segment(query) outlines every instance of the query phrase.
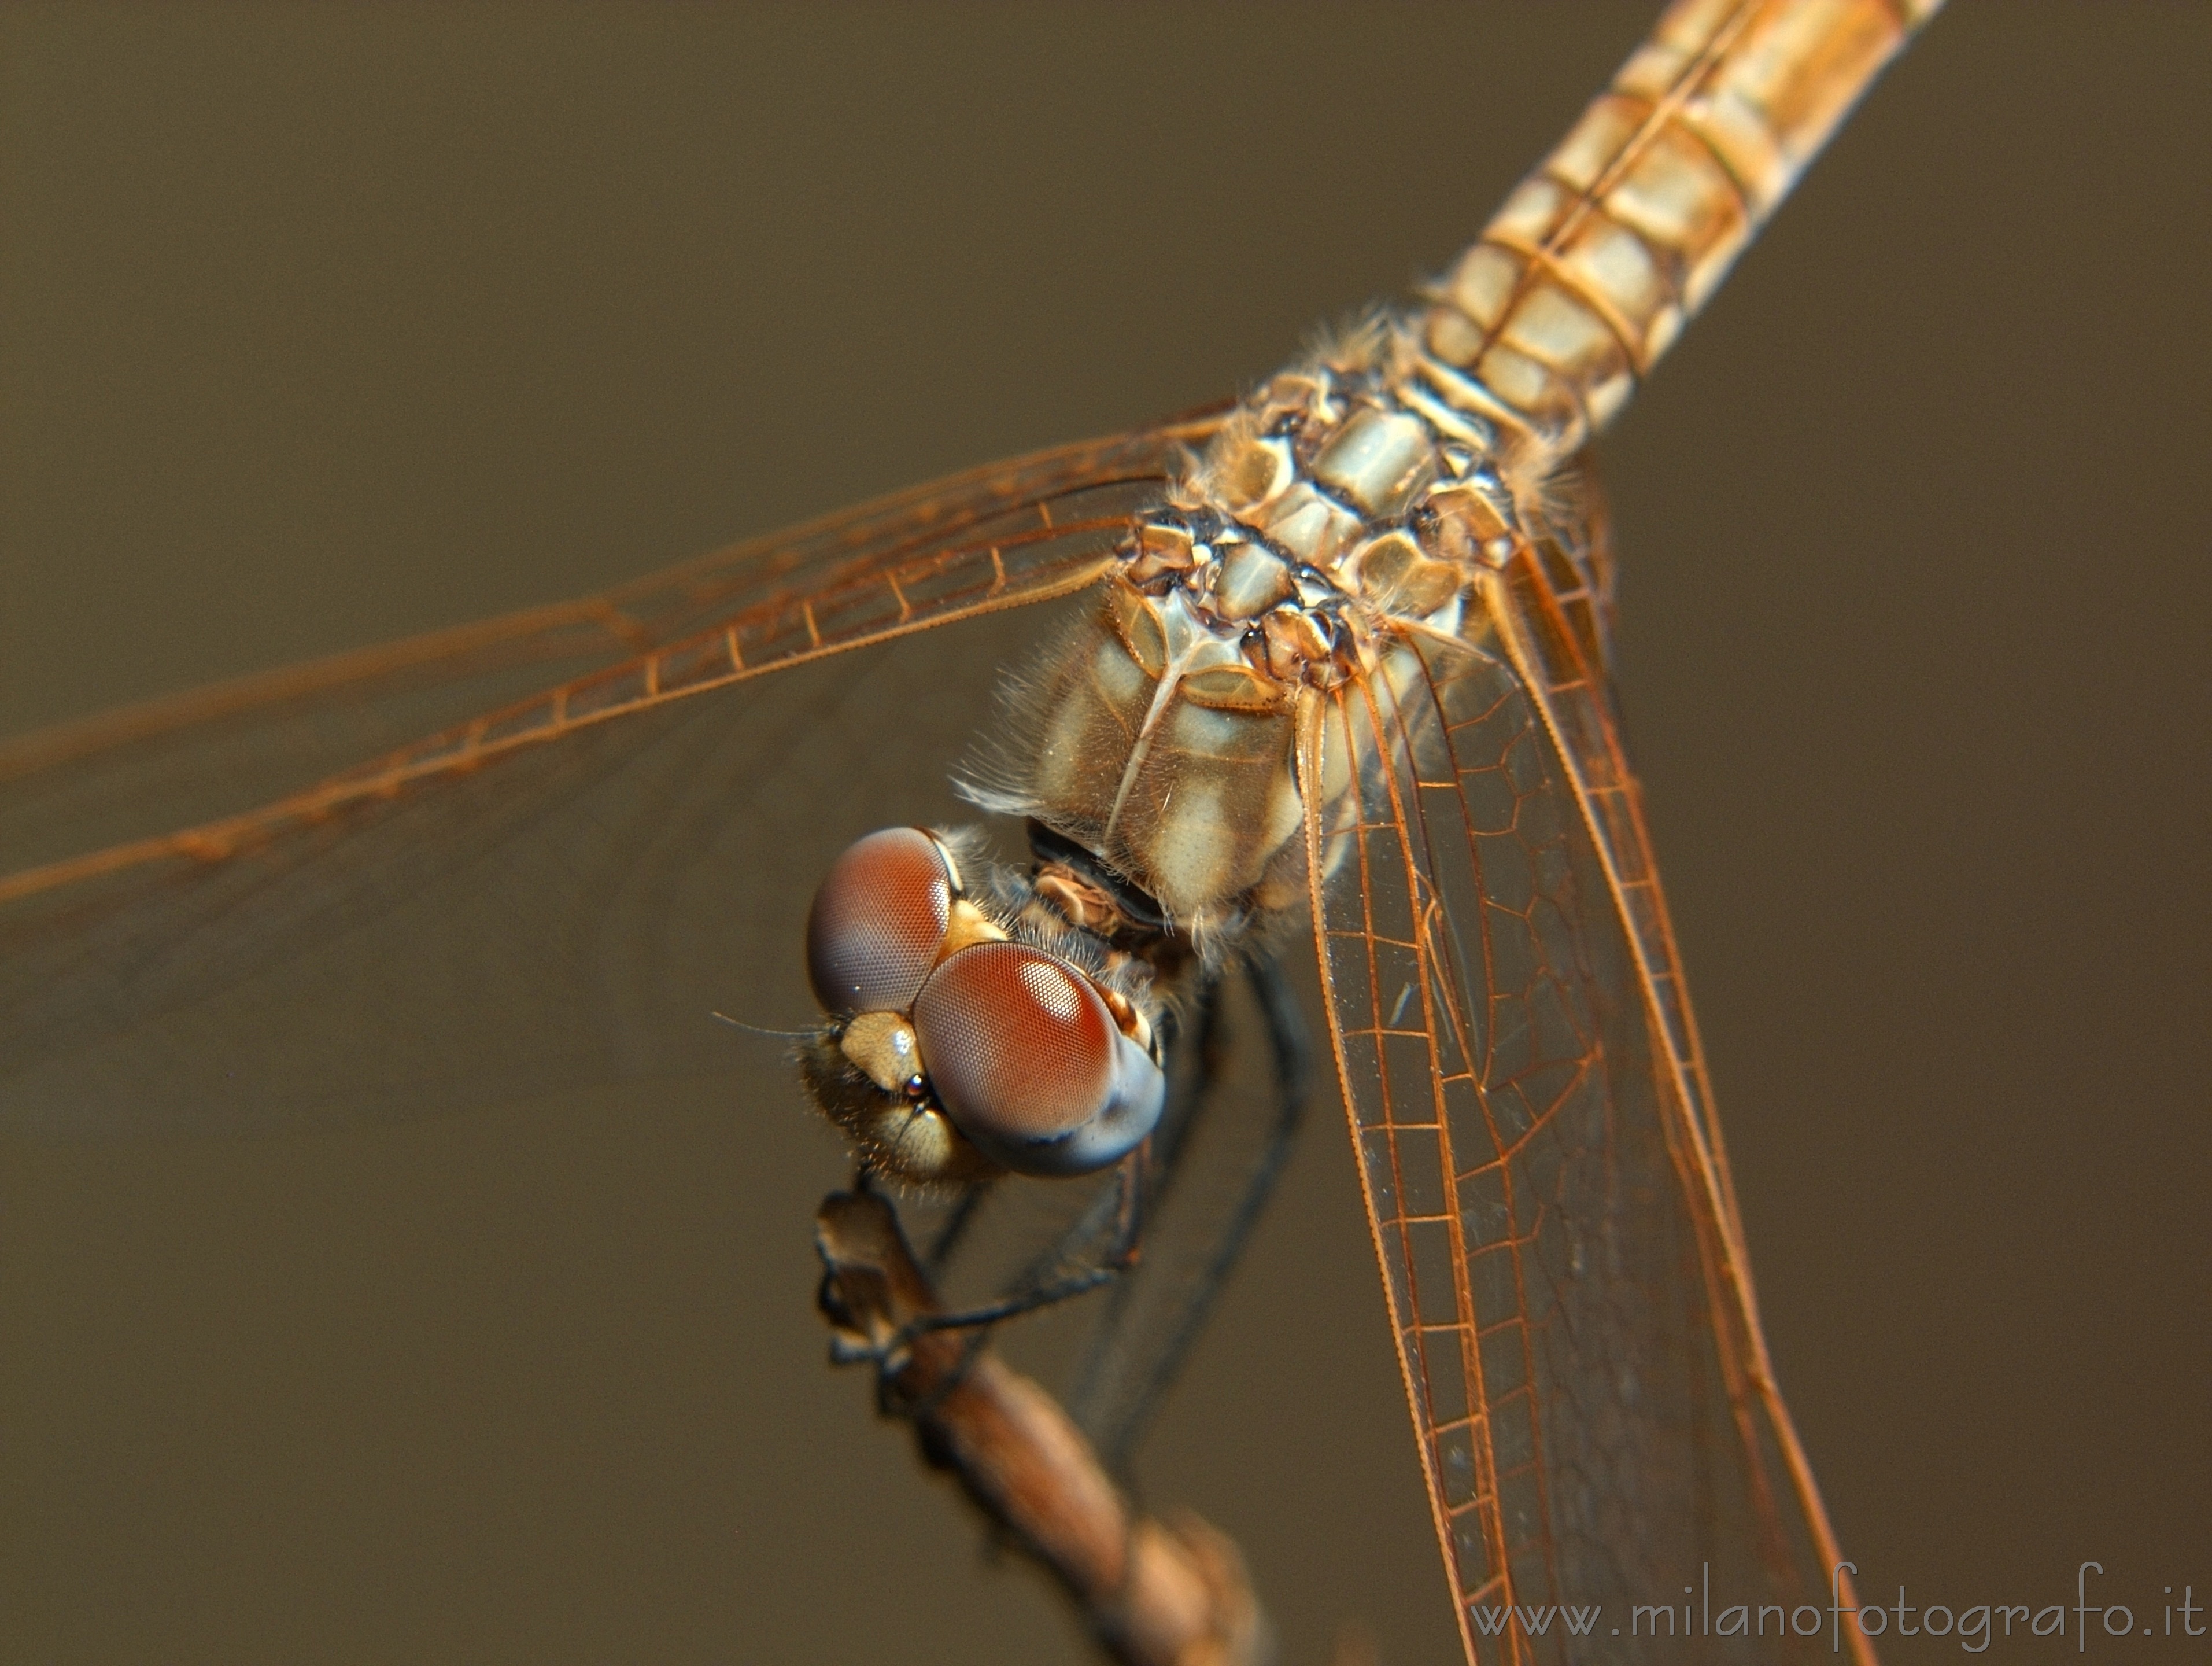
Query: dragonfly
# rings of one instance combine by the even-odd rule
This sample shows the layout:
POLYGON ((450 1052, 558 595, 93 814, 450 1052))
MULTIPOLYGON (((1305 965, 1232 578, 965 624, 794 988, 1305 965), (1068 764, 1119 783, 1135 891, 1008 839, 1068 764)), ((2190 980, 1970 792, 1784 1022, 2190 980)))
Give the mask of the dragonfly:
MULTIPOLYGON (((18 753, 30 775, 326 696, 368 678, 474 679, 604 653, 610 644, 644 653, 431 736, 302 793, 24 871, 7 889, 27 909, 25 943, 67 929, 76 972, 38 964, 15 1004, 64 1079, 22 1073, 19 1102, 35 1116, 147 1097, 139 1031, 125 1032, 123 1067, 138 1092, 74 1074, 122 1004, 157 1022, 180 1009, 199 1027, 209 1014, 174 982, 251 976, 222 953, 238 919, 257 945, 329 930, 358 907, 341 843, 387 809, 396 824, 441 806, 437 790, 538 748, 829 654, 1017 605, 1060 599, 1110 578, 1116 633, 1167 702, 1181 681, 1198 709, 1248 726, 1275 761, 1249 803, 1184 826, 1166 816, 1172 789, 1123 775, 1157 800, 1114 838, 1123 806, 1069 804, 1066 781, 1002 793, 1060 840, 1056 903, 1071 929, 1107 939, 1127 895, 1146 898, 1157 937, 1198 946, 1301 898, 1323 949, 1333 1044, 1359 1149, 1438 1530, 1460 1592, 1462 1638, 1476 1651, 1473 1614, 1633 1584, 1561 1560, 1578 1540, 1617 1554, 1625 1530, 1591 1521, 1551 1525, 1570 1510, 1539 1454, 1535 1413, 1565 1420, 1573 1376, 1614 1377, 1616 1425, 1628 1407, 1679 1393, 1729 1409, 1743 1450, 1670 1503, 1696 1522, 1697 1543, 1751 1549, 1753 1566, 1837 1562, 1792 1436, 1767 1381, 1723 1158, 1605 694, 1611 562, 1592 489, 1571 472, 1575 453, 1605 424, 1704 298, 1902 31, 1887 15, 1820 21, 1690 7, 1671 15, 1419 322, 1382 322, 1231 413, 985 471, 580 608, 41 739, 18 753), (1650 1243, 1606 1242, 1625 1204, 1552 1200, 1566 1225, 1558 1249, 1537 1236, 1548 1189, 1563 1180, 1556 1143, 1615 1163, 1605 1128, 1616 1120, 1651 1144, 1620 1149, 1631 1189, 1648 1189, 1665 1169, 1697 1177, 1664 1224, 1680 1265, 1656 1286, 1696 1294, 1689 1317, 1662 1317, 1656 1342, 1602 1316, 1570 1317, 1558 1293, 1528 1305, 1539 1260, 1577 1285, 1588 1255, 1648 1266, 1590 1274, 1601 1316, 1626 1280, 1648 1279, 1650 1243), (1526 958, 1612 896, 1614 940, 1553 945, 1552 978, 1487 998, 1558 1008, 1536 1018, 1484 1010, 1468 944, 1503 931, 1506 866, 1566 862, 1516 907, 1526 958), (1489 792, 1487 820, 1462 807, 1457 830, 1468 862, 1481 838, 1504 840, 1455 881, 1437 868, 1419 800, 1489 792), (1218 850, 1255 818, 1267 836, 1218 874, 1185 882, 1160 853, 1168 842, 1218 850), (1510 1179, 1525 1201, 1422 1205, 1409 1195, 1510 1179), (1580 1038, 1560 1055, 1508 1067, 1496 1032, 1580 1038), (1616 1328, 1599 1361, 1565 1361, 1533 1338, 1616 1328), (1507 719, 1494 757, 1472 768, 1452 737, 1492 713, 1507 719), (1648 1004, 1601 1043, 1600 1007, 1633 985, 1648 1004), (1574 800, 1583 824, 1540 823, 1532 806, 1574 800), (1712 1356, 1667 1383, 1686 1334, 1712 1356), (1455 658, 1488 619, 1483 672, 1455 658), (1476 1273, 1478 1233, 1509 1267, 1476 1273), (1570 1067, 1530 1102, 1536 1065, 1570 1067), (1486 1160, 1455 1158, 1452 1138, 1490 1146, 1486 1160), (1388 1061, 1400 1042, 1427 1049, 1412 1066, 1388 1061)), ((1122 1046, 1158 1053, 1139 990, 1095 980, 1067 986, 1117 998, 1122 1046)), ((1673 1459, 1695 1440, 1670 1405, 1656 1437, 1615 1426, 1614 1445, 1673 1459)), ((939 1058, 921 1115, 937 1118, 950 1061, 918 1012, 921 1044, 939 1058)), ((210 1094, 186 1061, 153 1098, 210 1094)), ((945 1138, 984 1144, 978 1112, 945 1138)))
MULTIPOLYGON (((401 814, 404 814, 404 793, 389 801, 401 814)), ((581 618, 581 622, 570 622, 577 629, 588 629, 592 623, 581 618)), ((490 771, 488 767, 483 776, 483 781, 494 781, 490 771)), ((337 823, 325 823, 325 825, 337 825, 337 823)), ((563 629, 568 629, 568 625, 563 629)))

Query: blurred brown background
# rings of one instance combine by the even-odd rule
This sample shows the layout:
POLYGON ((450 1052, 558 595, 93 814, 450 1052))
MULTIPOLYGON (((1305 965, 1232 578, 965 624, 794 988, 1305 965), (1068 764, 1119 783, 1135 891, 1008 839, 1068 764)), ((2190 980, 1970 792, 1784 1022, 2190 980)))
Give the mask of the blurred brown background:
MULTIPOLYGON (((0 732, 233 672, 587 590, 872 491, 1209 400, 1271 369, 1310 325, 1443 264, 1633 45, 1650 7, 759 11, 610 8, 0 10, 0 732)), ((2212 1590, 2207 964, 2205 354, 2212 15, 2197 7, 1959 6, 1877 89, 1607 447, 1624 562, 1625 696, 1725 1115, 1776 1361, 1863 1590, 1915 1602, 2070 1602, 2083 1560, 2142 1617, 2185 1584, 2212 1590)), ((840 1165, 829 1141, 696 1085, 573 1097, 401 1128, 231 1144, 0 1148, 0 1662, 1078 1659, 1080 1639, 1028 1573, 1004 1565, 820 1351, 806 1219, 840 1165)), ((1342 1139, 1326 1110, 1146 1458, 1148 1487, 1237 1533, 1298 1662, 1356 1621, 1393 1663, 1447 1658, 1450 1629, 1342 1139)), ((2202 1659, 2203 1645, 2137 1636, 2110 1655, 2202 1659)), ((1892 1660, 1947 1657, 1957 1643, 1890 1644, 1892 1660)), ((759 952, 798 994, 794 944, 759 952)))

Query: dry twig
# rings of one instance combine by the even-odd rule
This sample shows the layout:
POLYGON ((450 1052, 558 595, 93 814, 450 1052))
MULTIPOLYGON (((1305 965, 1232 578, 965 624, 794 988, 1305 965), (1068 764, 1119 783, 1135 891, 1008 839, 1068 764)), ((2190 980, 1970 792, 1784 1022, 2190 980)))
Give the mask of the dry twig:
POLYGON ((1048 1391, 1001 1362, 978 1336, 950 1330, 912 1332, 914 1322, 942 1310, 933 1287, 914 1258, 890 1202, 875 1194, 831 1194, 817 1213, 817 1246, 827 1270, 822 1304, 836 1333, 836 1358, 877 1364, 884 1414, 912 1421, 927 1461, 954 1474, 969 1496, 1072 1596, 1103 1646, 1126 1666, 1257 1666, 1272 1654, 1270 1635, 1234 1541, 1187 1511, 1165 1523, 1139 1514, 1103 1471, 1088 1442, 1048 1391))

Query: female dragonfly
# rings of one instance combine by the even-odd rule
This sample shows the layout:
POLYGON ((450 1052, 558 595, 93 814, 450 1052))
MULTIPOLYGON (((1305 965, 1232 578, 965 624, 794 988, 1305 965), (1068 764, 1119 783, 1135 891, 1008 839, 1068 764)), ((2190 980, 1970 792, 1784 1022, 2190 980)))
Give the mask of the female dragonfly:
MULTIPOLYGON (((197 871, 211 875, 216 874, 226 861, 233 865, 244 861, 264 861, 279 868, 287 859, 280 851, 281 840, 267 843, 238 847, 235 854, 226 855, 223 842, 219 837, 214 844, 203 848, 217 860, 217 866, 197 871)), ((1486 1490, 1480 1490, 1464 1503, 1475 1507, 1485 1525, 1484 1530, 1491 1534, 1498 1545, 1503 1546, 1505 1542, 1501 1535, 1506 1531, 1505 1517, 1508 1513, 1502 1500, 1502 1496, 1494 1486, 1486 1490)), ((353 812, 337 806, 325 806, 318 808, 337 808, 337 812, 333 818, 319 820, 318 828, 304 836, 330 840, 334 849, 339 838, 356 836, 349 829, 359 824, 348 822, 353 812)), ((541 625, 549 633, 556 628, 573 633, 573 637, 562 639, 558 646, 567 648, 575 637, 588 637, 592 631, 602 628, 603 620, 588 617, 580 613, 560 621, 541 621, 541 625)), ((663 663, 656 667, 647 695, 650 698, 664 700, 672 698, 678 691, 682 678, 670 672, 668 664, 663 663)), ((299 889, 295 891, 290 900, 282 905, 288 908, 295 903, 325 907, 343 906, 343 902, 332 902, 327 891, 299 889)), ((1687 1166, 1710 1170, 1712 1183, 1718 1185, 1725 1177, 1718 1164, 1717 1142, 1713 1142, 1711 1152, 1702 1154, 1693 1153, 1687 1166)), ((427 799, 410 796, 414 791, 411 787, 386 801, 389 806, 388 813, 403 816, 416 812, 410 806, 428 803, 427 799)), ((1174 435, 1178 445, 1187 445, 1195 451, 1210 442, 1203 431, 1188 430, 1174 435)), ((506 646, 496 641, 489 642, 479 641, 471 651, 485 657, 470 662, 473 666, 482 666, 506 646)), ((562 714, 562 723, 574 723, 587 714, 584 701, 572 696, 562 714)), ((684 599, 685 605, 726 610, 730 605, 720 598, 687 596, 684 599)), ((58 1037, 60 1042, 67 1042, 71 1037, 68 1025, 48 1023, 41 1031, 43 1035, 58 1037)), ((527 732, 527 719, 515 721, 503 738, 518 742, 525 739, 527 732)), ((677 625, 661 625, 659 622, 648 620, 644 627, 648 632, 658 631, 679 637, 684 633, 677 625)), ((218 897, 222 881, 212 878, 200 883, 205 887, 200 894, 208 897, 218 897)), ((1554 734, 1554 745, 1564 749, 1565 743, 1557 739, 1557 735, 1564 731, 1563 720, 1554 719, 1544 732, 1554 734)), ((1597 652, 1595 632, 1586 629, 1583 638, 1586 653, 1594 654, 1597 652)), ((1346 858, 1335 858, 1333 871, 1328 863, 1322 864, 1322 872, 1346 873, 1346 858)), ((580 729, 562 732, 574 733, 575 745, 581 746, 597 744, 584 736, 580 729)), ((1387 776, 1388 770, 1369 770, 1363 768, 1358 778, 1364 782, 1371 773, 1378 781, 1387 776)), ((135 921, 133 930, 143 930, 149 916, 142 912, 130 916, 135 921)), ((65 989, 53 998, 57 1003, 65 1006, 70 997, 70 992, 65 989)), ((1089 465, 1087 458, 1079 456, 1070 465, 1079 471, 1089 465)), ((495 779, 494 769, 506 765, 488 767, 480 778, 488 781, 495 779)), ((1126 474, 1131 466, 1124 457, 1112 465, 1126 474)), ((1502 1578, 1510 1577, 1510 1555, 1501 1559, 1510 1566, 1495 1576, 1502 1578)), ((195 930, 204 931, 210 928, 202 921, 188 921, 195 930)), ((1522 663, 1510 653, 1504 653, 1502 663, 1522 663)), ((643 614, 644 609, 633 601, 629 605, 633 616, 643 614)), ((1362 676, 1349 677, 1345 687, 1361 683, 1362 676)), ((495 742, 503 737, 495 730, 485 732, 495 742)), ((238 906, 234 898, 223 897, 222 901, 226 907, 238 906)), ((1422 980, 1403 980, 1405 987, 1416 987, 1422 980)), ((90 884, 112 884, 117 881, 95 878, 90 884)), ((1415 1353, 1419 1352, 1419 1337, 1411 1338, 1415 1353)), ((1726 1221, 1725 1213, 1716 1210, 1715 1220, 1726 1221)), ((1437 1437, 1440 1440, 1453 1431, 1449 1429, 1441 1429, 1437 1437)), ((811 632, 818 627, 814 621, 808 621, 805 629, 811 632)), ((1402 1018, 1402 1013, 1385 1012, 1381 1015, 1386 1018, 1402 1018)), ((265 870, 258 882, 264 884, 270 883, 265 870)), ((34 1115, 39 1110, 38 1104, 26 1099, 34 1115)), ((1443 1473, 1446 1466, 1441 1458, 1437 1462, 1439 1474, 1443 1473)), ((1412 938, 1401 938, 1401 942, 1413 942, 1419 939, 1412 938)), ((1466 1369, 1472 1373, 1476 1368, 1471 1361, 1466 1369)), ((1431 1444, 1431 1457, 1440 1449, 1431 1444)), ((626 628, 634 623, 633 619, 623 621, 626 628)), ((1386 1003, 1395 1008, 1397 1004, 1394 999, 1386 1003)), ((384 661, 385 669, 389 670, 392 662, 384 661)), ((304 866, 294 871, 304 873, 308 870, 304 866)), ((1323 897, 1324 910, 1328 905, 1328 896, 1323 897)), ((1532 1390, 1530 1396, 1532 1403, 1538 1395, 1532 1390)), ((1475 1426, 1472 1421, 1462 1426, 1471 1429, 1475 1426)), ((1523 648, 1521 660, 1525 660, 1528 651, 1523 648)), ((1564 760, 1566 756, 1565 751, 1561 749, 1559 756, 1564 760)), ((1586 789, 1585 797, 1598 789, 1586 789)), ((1347 740, 1345 744, 1348 750, 1355 750, 1347 740)), ((141 906, 134 896, 133 908, 141 906)), ((610 723, 609 732, 612 733, 617 725, 610 723)), ((352 906, 365 907, 368 904, 355 903, 352 906)), ((1336 981, 1340 989, 1341 977, 1337 976, 1336 981)), ((1402 810, 1399 814, 1401 823, 1405 813, 1402 810)), ((206 860, 206 856, 198 856, 194 860, 206 860)), ((267 937, 264 934, 259 940, 266 942, 267 937)), ((1366 680, 1372 686, 1372 679, 1370 676, 1366 680)), ((1339 1046, 1346 1045, 1340 1037, 1339 1046)), ((1116 532, 1126 532, 1126 526, 1116 532)), ((1567 551, 1571 556, 1573 551, 1571 547, 1567 551)), ((909 589, 915 587, 908 584, 904 587, 909 589)), ((1353 374, 1359 374, 1355 365, 1353 374)), ((1339 1006, 1343 1003, 1340 994, 1339 1006)), ((1644 367, 1638 366, 1638 373, 1644 367)), ((1326 753, 1325 742, 1322 750, 1326 753)), ((495 664, 494 670, 501 669, 495 664)), ((58 896, 59 891, 50 893, 58 896)), ((114 917, 125 917, 120 914, 114 917)), ((276 906, 263 904, 257 906, 276 906)))

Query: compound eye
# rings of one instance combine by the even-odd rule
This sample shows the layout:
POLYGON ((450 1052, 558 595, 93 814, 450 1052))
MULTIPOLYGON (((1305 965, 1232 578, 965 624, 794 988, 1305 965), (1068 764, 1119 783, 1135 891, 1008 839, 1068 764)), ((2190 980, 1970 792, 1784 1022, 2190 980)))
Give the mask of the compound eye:
POLYGON ((821 1006, 834 1012, 904 1012, 911 1006, 941 948, 953 899, 953 886, 944 857, 934 841, 914 828, 882 830, 860 839, 841 855, 815 895, 806 929, 809 977, 821 1006))
POLYGON ((923 1063, 940 1102, 963 1134, 993 1159, 1018 1172, 1068 1177, 1091 1171, 1120 1159, 1153 1128, 1164 1101, 1164 1078, 1145 1050, 1122 1034, 1097 990, 1081 973, 1036 949, 1009 941, 974 945, 947 958, 929 977, 915 1004, 915 1023, 923 1063))

